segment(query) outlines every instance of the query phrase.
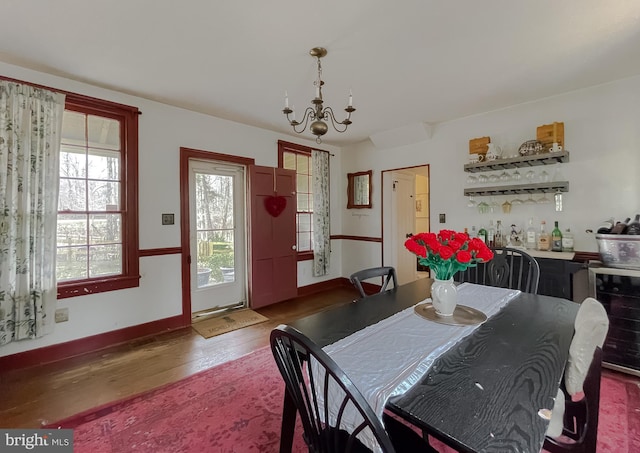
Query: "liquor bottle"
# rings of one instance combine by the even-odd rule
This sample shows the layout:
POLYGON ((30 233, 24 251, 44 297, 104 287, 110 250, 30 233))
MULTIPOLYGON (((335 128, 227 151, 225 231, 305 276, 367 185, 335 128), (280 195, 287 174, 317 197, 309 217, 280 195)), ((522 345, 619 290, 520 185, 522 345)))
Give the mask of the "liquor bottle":
POLYGON ((542 220, 541 222, 540 231, 537 237, 537 249, 541 251, 548 251, 550 247, 550 239, 549 235, 546 231, 546 221, 542 220))
POLYGON ((558 221, 554 221, 554 229, 552 230, 551 237, 551 250, 559 252, 562 251, 562 233, 558 226, 558 221))
POLYGON ((536 249, 536 231, 533 225, 533 218, 530 218, 529 222, 529 226, 526 231, 526 234, 524 242, 525 242, 525 248, 529 250, 533 250, 536 249))
POLYGON ((495 247, 504 247, 505 243, 503 234, 502 229, 501 220, 497 220, 496 230, 494 238, 494 241, 495 247))
POLYGON ((626 234, 626 233, 630 219, 631 218, 625 218, 627 219, 623 222, 618 222, 613 228, 610 233, 611 234, 626 234))
POLYGON ((636 214, 635 219, 628 225, 627 232, 628 235, 640 235, 640 214, 636 214))
POLYGON ((565 232, 562 236, 562 251, 565 252, 573 252, 574 250, 574 237, 569 228, 567 228, 565 232))
POLYGON ((615 224, 615 221, 613 217, 605 221, 598 227, 597 232, 599 234, 610 234, 615 224))
POLYGON ((490 247, 495 247, 495 230, 493 224, 493 220, 490 220, 489 229, 488 227, 487 234, 487 245, 490 247))
POLYGON ((477 237, 481 239, 486 245, 487 241, 487 233, 486 229, 482 226, 481 226, 478 232, 478 236, 477 237))

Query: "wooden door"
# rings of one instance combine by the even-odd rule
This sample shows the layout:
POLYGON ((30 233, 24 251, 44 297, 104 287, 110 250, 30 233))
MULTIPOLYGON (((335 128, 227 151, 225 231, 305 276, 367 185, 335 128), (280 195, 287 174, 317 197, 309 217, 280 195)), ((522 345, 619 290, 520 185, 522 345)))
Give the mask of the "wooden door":
POLYGON ((257 308, 292 298, 297 296, 296 212, 295 171, 261 166, 249 166, 249 187, 251 200, 250 219, 250 240, 249 299, 252 308, 257 308))

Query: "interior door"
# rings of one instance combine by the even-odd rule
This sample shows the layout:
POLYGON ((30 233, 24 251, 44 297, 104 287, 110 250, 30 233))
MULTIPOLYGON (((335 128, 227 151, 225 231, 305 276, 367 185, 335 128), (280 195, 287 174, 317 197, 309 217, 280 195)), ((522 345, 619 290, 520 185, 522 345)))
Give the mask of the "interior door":
POLYGON ((250 266, 249 289, 251 307, 256 308, 292 298, 297 296, 296 209, 296 172, 292 170, 260 166, 249 166, 249 181, 251 205, 250 214, 250 266))
POLYGON ((190 242, 191 256, 197 258, 191 260, 191 296, 192 318, 225 308, 247 306, 245 202, 245 168, 241 165, 189 159, 190 242))
POLYGON ((415 179, 414 175, 402 172, 393 172, 392 218, 397 220, 392 227, 394 240, 396 245, 395 249, 396 257, 396 270, 399 284, 404 284, 416 280, 416 260, 414 255, 406 250, 404 243, 409 234, 415 234, 415 179))

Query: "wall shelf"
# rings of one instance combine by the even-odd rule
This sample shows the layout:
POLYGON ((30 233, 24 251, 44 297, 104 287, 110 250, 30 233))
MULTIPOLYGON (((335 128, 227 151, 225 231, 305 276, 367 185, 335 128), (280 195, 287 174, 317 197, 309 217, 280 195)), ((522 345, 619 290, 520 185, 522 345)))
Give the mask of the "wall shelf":
POLYGON ((535 155, 509 158, 470 164, 464 164, 464 171, 473 173, 507 169, 547 165, 552 165, 558 163, 564 163, 569 161, 569 151, 559 151, 561 152, 546 153, 535 155))
POLYGON ((557 181, 555 182, 511 185, 478 187, 472 188, 464 188, 464 196, 493 196, 515 194, 550 193, 554 193, 558 191, 564 192, 568 192, 569 188, 569 181, 557 181))

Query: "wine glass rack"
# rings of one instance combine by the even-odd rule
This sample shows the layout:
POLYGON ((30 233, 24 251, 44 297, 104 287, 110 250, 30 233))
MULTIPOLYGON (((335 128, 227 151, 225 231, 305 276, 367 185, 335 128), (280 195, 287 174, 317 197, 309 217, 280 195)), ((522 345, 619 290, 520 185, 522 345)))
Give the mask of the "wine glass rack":
MULTIPOLYGON (((564 163, 569 161, 569 151, 560 151, 562 152, 547 153, 529 156, 525 156, 502 159, 476 163, 464 164, 464 171, 474 173, 519 168, 523 168, 557 164, 558 163, 564 163)), ((569 181, 554 181, 552 182, 515 184, 511 184, 496 186, 487 186, 464 188, 464 196, 491 196, 516 194, 568 192, 569 188, 569 181)))

